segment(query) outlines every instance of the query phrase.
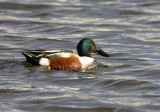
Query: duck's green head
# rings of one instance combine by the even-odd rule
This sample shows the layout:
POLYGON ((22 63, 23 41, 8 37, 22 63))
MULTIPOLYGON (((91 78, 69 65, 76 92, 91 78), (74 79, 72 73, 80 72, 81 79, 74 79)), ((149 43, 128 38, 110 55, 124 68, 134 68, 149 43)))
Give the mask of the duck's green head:
POLYGON ((91 57, 91 53, 97 53, 101 55, 106 57, 110 57, 110 55, 109 55, 102 50, 98 47, 97 47, 93 41, 94 40, 92 40, 89 38, 85 38, 83 39, 78 43, 77 47, 77 51, 80 57, 81 56, 86 56, 91 57))

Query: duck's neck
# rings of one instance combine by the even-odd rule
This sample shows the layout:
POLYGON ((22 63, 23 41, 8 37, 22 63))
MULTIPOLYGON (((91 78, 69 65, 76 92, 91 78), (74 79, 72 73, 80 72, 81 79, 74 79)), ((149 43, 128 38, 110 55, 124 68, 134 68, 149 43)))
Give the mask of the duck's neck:
POLYGON ((84 56, 91 57, 91 55, 88 50, 89 49, 82 48, 84 49, 78 48, 77 49, 78 55, 80 56, 84 56))

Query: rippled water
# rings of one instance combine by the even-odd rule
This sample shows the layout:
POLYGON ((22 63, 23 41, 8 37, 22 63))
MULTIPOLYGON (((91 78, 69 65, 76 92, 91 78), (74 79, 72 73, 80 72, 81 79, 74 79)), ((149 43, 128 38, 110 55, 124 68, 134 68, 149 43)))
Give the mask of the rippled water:
POLYGON ((0 0, 0 111, 7 112, 78 112, 82 111, 87 112, 152 112, 160 112, 160 57, 160 0, 72 0, 0 0), (74 72, 48 71, 39 67, 31 65, 25 61, 25 59, 20 52, 24 49, 69 49, 75 51, 77 43, 84 37, 91 38, 104 50, 112 56, 108 58, 93 55, 98 62, 110 67, 96 69, 91 72, 74 72))

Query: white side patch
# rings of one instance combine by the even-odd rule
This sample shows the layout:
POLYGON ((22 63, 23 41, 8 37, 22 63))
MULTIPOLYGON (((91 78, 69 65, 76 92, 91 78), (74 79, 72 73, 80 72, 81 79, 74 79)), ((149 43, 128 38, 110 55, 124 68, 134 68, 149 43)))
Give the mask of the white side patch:
POLYGON ((94 60, 93 58, 87 57, 83 56, 85 57, 79 57, 79 59, 82 64, 82 69, 86 69, 88 67, 93 64, 94 60))
POLYGON ((65 58, 70 57, 71 53, 57 53, 53 54, 56 55, 60 57, 67 57, 65 58))
POLYGON ((41 58, 39 64, 43 66, 49 66, 49 60, 46 58, 41 58))

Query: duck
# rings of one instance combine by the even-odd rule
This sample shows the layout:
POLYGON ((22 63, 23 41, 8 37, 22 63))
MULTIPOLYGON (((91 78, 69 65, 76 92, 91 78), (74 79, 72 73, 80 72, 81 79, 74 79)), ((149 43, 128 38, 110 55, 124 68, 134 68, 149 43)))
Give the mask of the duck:
POLYGON ((93 65, 96 61, 94 59, 91 55, 93 53, 95 53, 105 57, 110 57, 110 55, 108 54, 98 47, 97 47, 95 43, 92 39, 88 38, 84 38, 78 43, 77 48, 77 53, 74 52, 70 50, 25 50, 21 52, 25 57, 28 62, 33 65, 39 65, 45 67, 49 70, 53 70, 66 71, 79 71, 84 70, 88 68, 93 65))

